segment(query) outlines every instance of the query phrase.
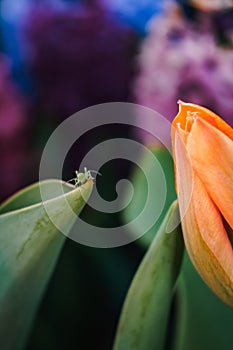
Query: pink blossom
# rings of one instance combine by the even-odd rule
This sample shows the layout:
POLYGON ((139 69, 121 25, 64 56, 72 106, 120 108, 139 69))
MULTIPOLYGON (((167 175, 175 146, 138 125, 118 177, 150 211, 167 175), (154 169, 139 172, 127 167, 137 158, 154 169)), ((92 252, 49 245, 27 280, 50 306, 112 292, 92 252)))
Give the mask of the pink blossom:
POLYGON ((175 7, 168 7, 166 12, 162 15, 154 18, 150 25, 150 31, 148 36, 143 43, 139 57, 139 73, 135 83, 134 91, 137 103, 147 106, 157 111, 167 118, 171 121, 177 113, 177 102, 179 99, 205 106, 224 118, 229 124, 233 125, 233 50, 229 48, 223 48, 217 45, 214 34, 207 25, 192 23, 182 17, 175 7))

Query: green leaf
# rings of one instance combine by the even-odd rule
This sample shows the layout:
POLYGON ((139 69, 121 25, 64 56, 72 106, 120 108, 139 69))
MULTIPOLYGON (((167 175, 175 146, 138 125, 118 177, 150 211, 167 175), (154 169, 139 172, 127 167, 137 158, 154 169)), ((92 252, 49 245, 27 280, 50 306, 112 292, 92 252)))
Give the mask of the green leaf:
POLYGON ((83 186, 76 188, 73 186, 57 180, 49 180, 37 183, 24 189, 5 202, 0 207, 0 277, 1 281, 0 288, 0 349, 9 350, 21 349, 24 345, 39 303, 57 260, 66 237, 54 226, 49 217, 46 210, 48 210, 55 220, 57 220, 66 233, 70 230, 75 220, 75 215, 71 215, 72 211, 68 210, 67 201, 75 212, 79 214, 84 206, 92 190, 93 182, 89 181, 83 186), (48 200, 42 204, 40 192, 40 187, 46 194, 48 200), (62 184, 64 195, 59 195, 59 189, 62 184))
POLYGON ((187 254, 185 254, 181 275, 181 280, 179 280, 179 287, 182 281, 182 295, 177 305, 176 332, 173 350, 194 350, 198 349, 213 350, 231 350, 233 342, 233 310, 219 299, 209 288, 203 281, 194 268, 187 254))
POLYGON ((125 301, 119 323, 115 341, 114 350, 120 350, 124 349, 131 350, 149 350, 153 349, 162 350, 165 344, 166 332, 175 283, 179 273, 183 254, 183 243, 181 227, 179 226, 169 233, 168 227, 171 227, 171 222, 178 222, 178 208, 176 200, 171 206, 158 232, 137 271, 132 283, 125 301))
MULTIPOLYGON (((166 200, 161 214, 151 229, 138 240, 138 243, 143 247, 148 247, 153 239, 155 234, 158 230, 171 204, 176 198, 174 182, 174 174, 173 169, 174 167, 172 158, 169 152, 163 147, 158 145, 148 147, 161 166, 166 183, 166 200)), ((131 222, 136 217, 137 217, 144 207, 147 196, 147 181, 141 170, 137 166, 132 175, 130 181, 132 182, 134 189, 134 194, 132 202, 123 212, 123 219, 125 223, 131 222)), ((153 167, 153 163, 152 159, 147 152, 143 152, 140 156, 140 158, 138 162, 143 170, 149 173, 153 167)), ((147 209, 147 213, 148 217, 154 217, 156 212, 158 212, 161 205, 161 198, 159 194, 154 199, 154 205, 147 209)), ((159 189, 161 185, 160 183, 161 177, 159 173, 154 179, 154 186, 159 189)), ((141 227, 135 225, 134 230, 136 234, 141 232, 144 228, 144 223, 143 221, 141 227)))

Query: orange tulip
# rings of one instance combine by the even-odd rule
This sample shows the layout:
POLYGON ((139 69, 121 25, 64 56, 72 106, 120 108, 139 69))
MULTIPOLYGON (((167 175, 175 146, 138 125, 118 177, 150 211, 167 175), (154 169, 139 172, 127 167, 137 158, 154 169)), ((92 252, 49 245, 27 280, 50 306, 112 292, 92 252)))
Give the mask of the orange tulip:
POLYGON ((195 267, 206 283, 218 296, 224 302, 233 307, 233 251, 232 247, 233 237, 233 129, 219 117, 208 109, 189 103, 179 102, 179 111, 173 122, 172 135, 173 149, 175 164, 176 182, 184 239, 189 256, 195 267))

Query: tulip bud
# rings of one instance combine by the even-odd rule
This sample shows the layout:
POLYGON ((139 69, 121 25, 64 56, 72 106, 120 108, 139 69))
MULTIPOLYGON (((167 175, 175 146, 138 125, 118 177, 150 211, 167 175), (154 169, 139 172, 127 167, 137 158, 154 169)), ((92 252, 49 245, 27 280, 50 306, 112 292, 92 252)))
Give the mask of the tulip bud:
POLYGON ((233 307, 233 251, 232 247, 233 229, 233 129, 214 113, 205 108, 192 104, 179 102, 179 111, 173 122, 172 136, 176 178, 176 184, 185 245, 191 260, 204 281, 221 300, 233 307))

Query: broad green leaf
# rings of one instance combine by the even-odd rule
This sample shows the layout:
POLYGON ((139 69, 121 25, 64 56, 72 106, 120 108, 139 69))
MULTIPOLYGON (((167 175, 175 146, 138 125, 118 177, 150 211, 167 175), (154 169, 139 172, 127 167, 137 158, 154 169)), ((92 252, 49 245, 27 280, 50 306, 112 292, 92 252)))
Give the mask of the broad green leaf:
POLYGON ((182 295, 179 299, 177 305, 176 329, 173 350, 194 350, 198 349, 202 350, 231 350, 233 342, 233 310, 221 301, 208 287, 202 280, 194 268, 187 254, 186 253, 183 263, 181 276, 182 280, 182 295))
MULTIPOLYGON (((161 166, 166 182, 166 200, 161 214, 153 226, 138 242, 138 243, 144 247, 148 247, 153 239, 155 234, 159 228, 171 204, 176 198, 174 183, 173 162, 171 155, 165 148, 159 145, 156 145, 148 147, 161 166)), ((124 217, 123 218, 125 223, 131 222, 143 209, 147 196, 147 180, 141 170, 137 166, 132 175, 130 181, 132 182, 134 189, 134 194, 133 199, 123 213, 124 217)), ((140 158, 138 162, 143 170, 150 172, 153 165, 152 159, 148 153, 143 152, 140 156, 140 158)), ((154 199, 154 205, 147 209, 147 215, 153 218, 161 205, 161 198, 159 194, 154 199)), ((141 227, 135 225, 134 230, 135 234, 142 232, 144 224, 143 222, 141 227)), ((154 185, 159 188, 160 184, 160 174, 154 178, 154 185)))
POLYGON ((45 208, 49 210, 52 215, 53 219, 57 220, 64 232, 68 233, 75 221, 75 215, 71 215, 71 211, 67 209, 67 200, 76 214, 80 213, 92 190, 93 182, 89 181, 82 186, 77 188, 66 183, 62 183, 64 194, 60 196, 58 191, 61 181, 55 180, 49 180, 41 182, 41 188, 45 191, 48 200, 42 204, 40 193, 40 189, 39 182, 24 189, 5 202, 0 207, 0 349, 9 350, 14 350, 21 349, 24 345, 37 308, 57 260, 66 237, 54 226, 49 217, 45 208))
POLYGON ((125 301, 119 323, 115 341, 114 350, 120 350, 124 349, 131 350, 148 350, 155 349, 160 350, 164 349, 168 321, 171 303, 173 295, 175 283, 179 273, 182 260, 183 250, 183 242, 181 228, 180 226, 176 227, 172 232, 168 233, 168 229, 173 221, 177 222, 178 210, 177 202, 173 202, 161 226, 137 271, 132 283, 125 301))

